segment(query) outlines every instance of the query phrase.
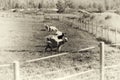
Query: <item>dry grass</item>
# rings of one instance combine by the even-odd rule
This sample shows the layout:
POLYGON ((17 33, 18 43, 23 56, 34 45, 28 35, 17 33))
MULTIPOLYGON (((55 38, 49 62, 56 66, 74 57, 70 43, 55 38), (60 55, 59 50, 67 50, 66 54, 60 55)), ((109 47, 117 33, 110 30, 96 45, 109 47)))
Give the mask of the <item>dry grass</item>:
MULTIPOLYGON (((59 29, 62 31, 67 33, 67 38, 68 36, 69 40, 62 48, 62 52, 69 51, 70 54, 65 56, 53 58, 41 61, 37 61, 32 63, 29 63, 21 64, 20 69, 21 74, 21 78, 24 80, 52 80, 55 78, 63 77, 68 75, 84 71, 95 68, 99 68, 99 48, 93 49, 92 51, 88 51, 80 53, 71 53, 78 50, 79 49, 84 48, 98 44, 98 41, 92 36, 86 32, 76 29, 71 28, 69 25, 69 23, 49 20, 42 22, 37 19, 35 19, 28 17, 30 18, 0 18, 1 19, 0 23, 1 25, 0 29, 1 35, 0 34, 1 38, 0 41, 2 45, 0 45, 1 52, 0 53, 0 64, 12 62, 15 60, 17 60, 21 61, 28 60, 51 55, 58 54, 57 52, 48 52, 44 53, 44 48, 45 43, 44 41, 44 37, 51 34, 45 31, 42 31, 40 30, 44 28, 43 24, 46 23, 50 25, 54 25, 59 29), (50 72, 52 71, 56 71, 59 70, 59 72, 50 72), (1 33, 4 32, 4 34, 1 33)), ((120 58, 119 52, 117 53, 115 53, 115 49, 108 46, 107 47, 105 56, 106 58, 106 65, 117 64, 119 61, 119 56, 120 58)), ((6 69, 0 68, 0 80, 12 80, 12 67, 8 69, 6 69), (7 72, 7 76, 6 74, 7 72)), ((95 80, 99 78, 98 75, 99 73, 95 71, 93 74, 89 73, 84 75, 78 76, 74 78, 71 78, 71 80, 77 80, 78 78, 80 79, 87 80, 83 78, 89 78, 90 76, 92 77, 91 80, 95 80)))

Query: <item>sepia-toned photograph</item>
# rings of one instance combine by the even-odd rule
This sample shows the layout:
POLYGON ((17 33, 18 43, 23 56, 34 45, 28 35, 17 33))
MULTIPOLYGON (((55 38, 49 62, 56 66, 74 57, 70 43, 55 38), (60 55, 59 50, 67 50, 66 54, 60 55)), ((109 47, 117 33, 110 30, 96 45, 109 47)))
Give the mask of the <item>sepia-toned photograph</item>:
POLYGON ((119 28, 120 26, 120 0, 0 0, 0 80, 120 80, 120 34, 119 28))

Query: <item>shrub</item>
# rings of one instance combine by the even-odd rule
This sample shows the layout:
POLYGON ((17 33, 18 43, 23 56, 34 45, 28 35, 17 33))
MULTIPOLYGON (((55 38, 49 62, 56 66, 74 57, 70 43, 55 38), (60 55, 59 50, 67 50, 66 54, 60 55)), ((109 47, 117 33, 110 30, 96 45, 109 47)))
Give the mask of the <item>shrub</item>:
POLYGON ((97 8, 97 3, 93 3, 93 8, 97 8))
POLYGON ((57 12, 59 13, 63 13, 65 10, 65 5, 62 1, 58 1, 56 5, 56 6, 58 10, 57 12))
POLYGON ((101 4, 99 4, 98 7, 99 12, 104 12, 105 10, 104 6, 101 4))
POLYGON ((105 17, 105 20, 109 19, 113 16, 108 15, 105 17))
POLYGON ((40 2, 38 5, 38 9, 41 9, 42 8, 42 4, 40 2))
POLYGON ((19 8, 19 4, 17 2, 15 5, 15 8, 19 8))
POLYGON ((91 15, 90 18, 90 20, 93 20, 95 17, 95 15, 91 15))
POLYGON ((76 7, 74 6, 72 1, 70 0, 65 0, 65 7, 74 8, 76 7))
POLYGON ((80 8, 78 9, 86 9, 81 5, 77 6, 80 8))
POLYGON ((120 15, 120 10, 117 10, 114 12, 120 15))

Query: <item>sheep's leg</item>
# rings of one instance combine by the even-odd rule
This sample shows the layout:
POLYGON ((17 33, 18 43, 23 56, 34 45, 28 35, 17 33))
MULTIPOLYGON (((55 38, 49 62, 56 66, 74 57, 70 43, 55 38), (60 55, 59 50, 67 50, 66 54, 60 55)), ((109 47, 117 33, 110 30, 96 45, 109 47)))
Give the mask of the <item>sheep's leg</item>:
POLYGON ((48 49, 49 47, 50 51, 52 51, 52 47, 48 45, 47 45, 45 49, 45 52, 49 50, 48 49))
POLYGON ((58 52, 62 51, 61 50, 61 46, 58 47, 58 52))
POLYGON ((46 52, 48 48, 46 45, 45 52, 46 52))
POLYGON ((52 47, 50 45, 50 51, 52 51, 52 47))

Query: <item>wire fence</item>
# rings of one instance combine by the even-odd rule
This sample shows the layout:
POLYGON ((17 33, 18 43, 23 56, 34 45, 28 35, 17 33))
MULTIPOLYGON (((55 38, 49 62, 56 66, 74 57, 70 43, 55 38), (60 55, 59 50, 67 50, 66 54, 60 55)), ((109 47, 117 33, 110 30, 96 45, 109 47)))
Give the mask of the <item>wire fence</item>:
POLYGON ((120 37, 119 32, 119 31, 117 27, 117 26, 114 28, 107 25, 98 25, 100 24, 96 21, 95 23, 95 21, 80 19, 75 19, 77 20, 72 19, 68 19, 64 17, 64 18, 61 19, 61 21, 65 21, 70 23, 73 25, 71 27, 78 29, 83 30, 89 33, 90 33, 95 36, 98 40, 101 40, 107 43, 119 43, 120 41, 119 40, 119 35, 120 37), (111 37, 112 35, 112 39, 111 37))

